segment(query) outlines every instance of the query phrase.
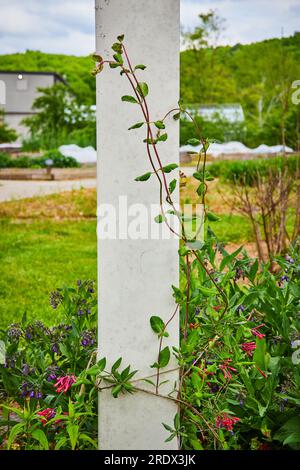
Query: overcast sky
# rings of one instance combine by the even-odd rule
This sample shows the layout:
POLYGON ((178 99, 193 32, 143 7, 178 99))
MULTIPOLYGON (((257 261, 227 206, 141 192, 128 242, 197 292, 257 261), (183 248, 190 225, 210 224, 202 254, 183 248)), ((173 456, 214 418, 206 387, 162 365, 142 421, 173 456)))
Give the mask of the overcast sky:
MULTIPOLYGON (((94 51, 94 0, 0 0, 0 54, 26 51, 26 49, 39 50, 46 52, 85 55, 94 51)), ((280 37, 282 28, 285 36, 293 34, 296 30, 300 31, 300 0, 181 0, 182 7, 181 16, 182 25, 186 29, 192 29, 197 23, 197 15, 201 12, 206 12, 210 9, 215 9, 226 21, 227 28, 223 35, 221 43, 226 44, 247 43, 273 37, 280 37)))

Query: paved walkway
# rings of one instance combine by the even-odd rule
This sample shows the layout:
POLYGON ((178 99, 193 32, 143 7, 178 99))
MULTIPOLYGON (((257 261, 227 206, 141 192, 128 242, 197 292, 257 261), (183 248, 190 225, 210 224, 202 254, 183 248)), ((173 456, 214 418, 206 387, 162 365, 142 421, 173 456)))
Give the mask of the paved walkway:
MULTIPOLYGON (((26 198, 51 194, 64 191, 70 191, 74 189, 87 188, 96 188, 96 179, 82 179, 80 180, 52 181, 37 181, 5 180, 0 180, 0 203, 7 201, 26 198)), ((181 169, 189 178, 195 171, 195 167, 181 167, 181 169)))
POLYGON ((70 191, 74 189, 87 188, 96 188, 96 179, 82 179, 84 180, 62 181, 26 181, 0 180, 0 202, 33 197, 51 194, 64 191, 70 191))

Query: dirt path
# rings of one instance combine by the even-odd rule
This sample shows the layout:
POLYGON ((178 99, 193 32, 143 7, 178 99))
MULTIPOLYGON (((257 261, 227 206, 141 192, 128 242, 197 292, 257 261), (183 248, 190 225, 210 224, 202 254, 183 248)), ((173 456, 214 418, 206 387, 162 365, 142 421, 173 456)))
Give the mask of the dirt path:
POLYGON ((62 181, 22 181, 0 180, 0 202, 2 202, 38 196, 47 195, 64 191, 70 191, 74 189, 87 188, 96 188, 96 179, 82 179, 84 180, 62 181))

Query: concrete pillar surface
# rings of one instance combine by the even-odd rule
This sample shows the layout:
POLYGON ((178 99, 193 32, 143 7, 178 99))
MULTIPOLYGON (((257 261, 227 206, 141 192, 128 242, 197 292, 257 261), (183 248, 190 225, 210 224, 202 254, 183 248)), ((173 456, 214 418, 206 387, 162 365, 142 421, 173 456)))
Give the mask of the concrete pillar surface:
MULTIPOLYGON (((155 369, 149 367, 157 360, 158 341, 149 324, 150 317, 157 314, 167 322, 175 308, 171 285, 178 285, 178 240, 136 239, 126 239, 125 228, 119 240, 99 239, 98 244, 99 261, 98 278, 99 312, 99 356, 107 358, 109 368, 119 357, 123 358, 123 368, 129 364, 139 371, 137 377, 142 378, 155 373, 155 369)), ((147 70, 138 72, 139 80, 149 84, 148 102, 153 120, 161 119, 167 111, 177 106, 179 95, 180 0, 96 0, 96 52, 106 60, 112 57, 111 47, 118 35, 125 34, 124 42, 133 64, 146 64, 147 70)), ((139 106, 121 102, 121 96, 132 94, 128 81, 115 70, 108 67, 97 78, 97 129, 98 151, 98 206, 109 203, 115 207, 118 223, 122 212, 122 224, 126 200, 128 208, 135 203, 142 204, 147 208, 159 202, 159 187, 155 177, 144 183, 135 182, 134 178, 151 170, 143 141, 146 127, 132 131, 127 130, 131 125, 143 120, 139 106)), ((169 434, 162 426, 162 422, 172 425, 177 406, 170 401, 142 393, 128 394, 115 399, 111 397, 111 392, 104 391, 99 394, 99 447, 106 450, 127 449, 177 449, 176 439, 168 443, 164 443, 169 434)), ((170 118, 166 122, 169 139, 159 146, 163 164, 179 163, 179 124, 170 118)), ((164 346, 178 346, 179 338, 178 315, 168 329, 170 336, 164 342, 164 346)), ((178 377, 178 372, 171 372, 164 375, 162 380, 169 379, 169 383, 161 387, 160 393, 168 394, 178 377)), ((155 390, 150 385, 140 381, 140 387, 155 390)), ((171 369, 176 365, 172 360, 167 369, 171 369)), ((179 175, 167 175, 169 181, 179 175)), ((178 202, 178 192, 174 192, 174 200, 178 202)))

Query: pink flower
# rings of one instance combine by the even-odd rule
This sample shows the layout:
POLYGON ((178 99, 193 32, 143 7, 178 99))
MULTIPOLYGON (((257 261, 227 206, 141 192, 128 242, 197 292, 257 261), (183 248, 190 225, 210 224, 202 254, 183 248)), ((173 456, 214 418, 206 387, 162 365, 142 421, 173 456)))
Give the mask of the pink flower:
POLYGON ((55 415, 56 413, 54 409, 50 408, 46 408, 46 409, 37 413, 37 415, 41 416, 42 417, 41 419, 43 426, 45 426, 49 420, 50 420, 55 417, 55 415))
POLYGON ((231 366, 230 363, 233 361, 230 359, 226 359, 219 367, 222 371, 225 379, 231 380, 232 378, 231 371, 236 372, 237 372, 237 369, 231 366))
POLYGON ((73 375, 69 375, 71 376, 66 376, 60 377, 54 385, 55 388, 57 393, 66 393, 70 388, 76 381, 76 377, 73 375))
POLYGON ((258 329, 266 325, 262 324, 261 324, 256 327, 252 328, 251 331, 254 336, 256 336, 260 339, 264 338, 265 336, 266 335, 258 331, 258 329))
POLYGON ((249 356, 252 356, 253 351, 256 349, 256 343, 254 342, 246 342, 241 345, 241 349, 249 356))
POLYGON ((224 428, 229 431, 233 431, 233 425, 240 421, 240 418, 229 416, 225 413, 222 415, 217 417, 216 422, 216 426, 219 428, 224 428))

